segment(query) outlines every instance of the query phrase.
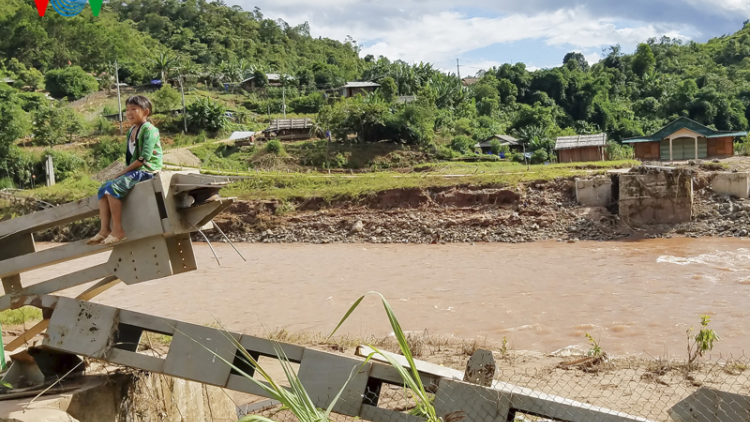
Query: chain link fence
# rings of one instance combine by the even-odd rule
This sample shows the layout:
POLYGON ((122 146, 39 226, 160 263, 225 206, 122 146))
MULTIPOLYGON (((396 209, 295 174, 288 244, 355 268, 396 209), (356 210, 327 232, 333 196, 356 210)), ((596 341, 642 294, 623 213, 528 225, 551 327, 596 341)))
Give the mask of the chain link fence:
MULTIPOLYGON (((644 359, 562 358, 556 366, 532 367, 512 359, 499 359, 491 388, 443 378, 427 387, 438 415, 445 421, 583 421, 750 421, 750 357, 743 355, 737 357, 714 355, 692 363, 659 359, 644 359)), ((411 391, 399 385, 375 382, 371 379, 363 396, 342 398, 336 407, 350 409, 374 407, 391 411, 379 413, 370 420, 363 416, 369 412, 359 412, 359 418, 332 413, 333 421, 371 420, 378 421, 418 421, 422 415, 411 391)), ((261 400, 260 405, 239 414, 258 414, 280 422, 298 420, 291 413, 270 401, 261 400)), ((318 398, 318 405, 323 408, 333 397, 318 398)))

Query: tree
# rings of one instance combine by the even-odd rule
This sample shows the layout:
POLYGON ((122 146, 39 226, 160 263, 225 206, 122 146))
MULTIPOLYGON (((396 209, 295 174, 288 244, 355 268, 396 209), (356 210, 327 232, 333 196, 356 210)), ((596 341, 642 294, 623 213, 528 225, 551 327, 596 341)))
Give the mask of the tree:
POLYGON ((154 58, 151 61, 154 71, 159 73, 162 84, 166 84, 169 77, 170 72, 175 68, 176 68, 179 62, 176 56, 170 53, 165 53, 160 53, 154 58))
POLYGON ((496 155, 498 155, 501 151, 503 148, 503 146, 498 139, 493 139, 490 143, 490 148, 492 153, 496 155))
POLYGON ((566 54, 563 60, 563 65, 570 70, 579 70, 585 72, 589 70, 589 66, 588 62, 583 54, 579 52, 571 52, 566 54))
POLYGON ((168 112, 178 107, 181 100, 180 92, 168 85, 163 85, 153 96, 152 100, 157 112, 168 112))
POLYGON ((476 143, 473 139, 467 136, 462 135, 452 139, 449 146, 453 150, 461 154, 467 154, 472 153, 475 149, 474 147, 476 143))
POLYGON ((33 143, 39 146, 52 146, 65 143, 73 142, 77 136, 82 135, 84 131, 84 125, 82 117, 71 108, 63 103, 59 103, 53 106, 46 106, 41 108, 34 113, 34 120, 35 124, 33 130, 34 136, 33 143))
MULTIPOLYGON (((30 124, 27 114, 22 107, 21 102, 14 89, 5 84, 0 83, 0 157, 7 157, 11 147, 17 139, 25 136, 28 132, 30 124)), ((6 177, 1 174, 0 177, 6 177)))
POLYGON ((201 98, 187 106, 187 115, 190 128, 195 131, 204 130, 215 132, 224 128, 227 124, 226 110, 224 106, 207 98, 201 98))
POLYGON ((651 48, 648 44, 643 43, 638 45, 637 49, 632 61, 632 69, 635 74, 642 77, 646 74, 650 74, 654 69, 656 62, 655 57, 651 48))
POLYGON ((267 87, 269 82, 266 73, 258 69, 256 69, 253 73, 253 78, 254 86, 257 88, 265 88, 267 87))
POLYGON ((392 77, 389 76, 384 78, 380 81, 380 92, 385 101, 390 102, 394 102, 398 94, 398 88, 395 81, 392 77))
POLYGON ((76 100, 98 90, 98 84, 95 78, 87 73, 79 66, 72 66, 62 69, 57 69, 49 71, 45 75, 45 86, 47 91, 55 98, 67 98, 71 100, 76 100))

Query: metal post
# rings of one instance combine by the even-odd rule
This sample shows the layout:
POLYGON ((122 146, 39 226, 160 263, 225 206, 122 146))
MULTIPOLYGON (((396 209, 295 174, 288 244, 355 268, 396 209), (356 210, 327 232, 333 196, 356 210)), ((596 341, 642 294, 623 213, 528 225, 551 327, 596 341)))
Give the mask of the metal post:
POLYGON ((285 86, 282 86, 282 104, 283 118, 287 119, 286 118, 286 113, 285 94, 285 86))
POLYGON ((182 70, 178 69, 178 73, 181 92, 182 97, 183 115, 184 129, 184 133, 187 133, 187 124, 186 107, 184 89, 182 80, 181 71, 182 70))
POLYGON ((54 166, 53 159, 51 155, 48 155, 45 164, 46 169, 45 167, 47 178, 46 183, 47 187, 55 185, 56 181, 55 182, 54 166))
POLYGON ((119 130, 119 134, 122 135, 123 133, 122 115, 121 98, 120 94, 119 73, 119 67, 116 59, 114 64, 115 68, 116 84, 117 95, 118 105, 118 112, 119 130))

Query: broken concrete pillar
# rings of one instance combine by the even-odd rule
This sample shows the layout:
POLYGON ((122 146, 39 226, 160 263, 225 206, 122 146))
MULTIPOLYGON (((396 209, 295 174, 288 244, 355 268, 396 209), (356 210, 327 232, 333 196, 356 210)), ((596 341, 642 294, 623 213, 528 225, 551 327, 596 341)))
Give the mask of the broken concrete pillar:
POLYGON ((739 198, 748 198, 750 195, 750 173, 746 172, 739 172, 735 173, 725 172, 715 174, 712 180, 711 185, 712 190, 717 193, 733 196, 739 198))
POLYGON ((662 171, 655 170, 642 174, 624 174, 620 176, 619 187, 619 214, 626 223, 647 224, 673 224, 691 221, 692 215, 693 191, 692 175, 688 172, 678 170, 670 171, 666 170, 662 171))
POLYGON ((612 180, 608 177, 598 177, 591 179, 576 179, 575 184, 576 200, 580 205, 588 207, 607 207, 612 204, 612 180))

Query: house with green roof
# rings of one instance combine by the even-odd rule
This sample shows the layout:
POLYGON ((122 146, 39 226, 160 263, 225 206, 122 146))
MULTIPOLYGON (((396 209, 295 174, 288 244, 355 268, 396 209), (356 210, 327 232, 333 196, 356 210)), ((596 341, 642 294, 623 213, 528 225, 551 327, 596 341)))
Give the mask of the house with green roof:
POLYGON ((629 138, 622 141, 626 144, 631 144, 634 148, 636 158, 642 160, 654 160, 669 161, 725 157, 734 155, 734 137, 747 135, 747 131, 721 131, 712 129, 686 117, 680 117, 650 136, 629 138))

